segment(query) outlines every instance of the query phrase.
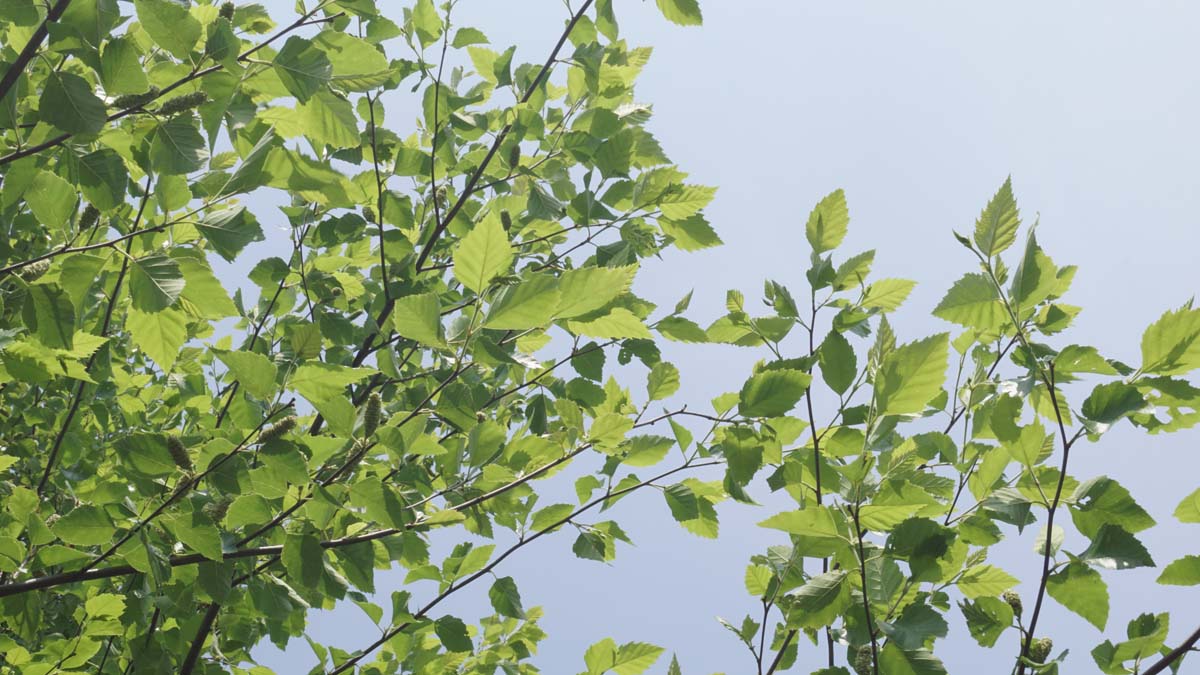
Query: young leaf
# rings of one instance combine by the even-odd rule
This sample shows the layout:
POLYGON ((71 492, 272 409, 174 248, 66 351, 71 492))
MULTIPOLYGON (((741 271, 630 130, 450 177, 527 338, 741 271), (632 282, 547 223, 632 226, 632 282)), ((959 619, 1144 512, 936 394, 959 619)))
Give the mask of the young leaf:
POLYGON ((901 415, 921 412, 942 388, 945 378, 949 349, 948 334, 943 333, 896 348, 885 357, 875 380, 875 404, 879 415, 901 415))
POLYGON ((1109 609, 1109 596, 1108 589, 1099 572, 1081 562, 1072 562, 1048 577, 1046 590, 1050 596, 1064 606, 1082 617, 1101 631, 1105 630, 1109 609))
POLYGON ((771 417, 783 415, 792 410, 804 395, 811 381, 811 376, 799 370, 778 369, 760 372, 746 381, 741 390, 739 397, 739 410, 742 415, 749 417, 771 417))
POLYGON ((487 217, 480 222, 459 242, 454 255, 454 276, 465 287, 477 293, 483 293, 493 278, 508 271, 512 265, 514 256, 508 237, 498 217, 487 217))
POLYGON ((835 249, 840 245, 848 230, 849 216, 844 191, 839 188, 822 199, 811 212, 806 225, 806 236, 814 252, 821 253, 835 249))
POLYGON ((982 255, 989 258, 1002 252, 1011 246, 1015 241, 1020 224, 1017 206, 1012 190, 1010 176, 989 202, 977 221, 973 238, 977 248, 982 255))

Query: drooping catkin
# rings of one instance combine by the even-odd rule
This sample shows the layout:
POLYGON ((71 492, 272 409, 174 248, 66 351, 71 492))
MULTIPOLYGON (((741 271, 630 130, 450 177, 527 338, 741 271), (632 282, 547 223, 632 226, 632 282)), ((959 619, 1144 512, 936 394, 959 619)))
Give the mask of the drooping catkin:
POLYGON ((208 94, 202 91, 198 91, 171 98, 161 104, 158 110, 159 115, 169 116, 192 109, 201 105, 208 101, 208 94))
POLYGON ((380 423, 382 408, 382 399, 378 393, 372 393, 366 403, 363 416, 363 427, 364 437, 369 437, 376 431, 380 423))
POLYGON ((172 458, 179 468, 186 472, 190 472, 194 469, 190 456, 186 447, 178 437, 170 434, 167 438, 167 448, 172 458))
POLYGON ((234 16, 235 6, 233 2, 224 2, 221 6, 219 12, 219 17, 232 21, 234 16))
POLYGON ((376 212, 372 207, 368 206, 364 206, 362 209, 362 215, 365 220, 370 223, 376 223, 376 212))
POLYGON ((99 221, 100 212, 93 204, 89 203, 86 206, 79 219, 79 231, 87 230, 93 227, 99 221))
POLYGON ((259 443, 266 443, 272 440, 278 439, 296 427, 296 416, 289 416, 283 418, 277 422, 263 430, 260 434, 259 439, 259 443))
POLYGON ((33 282, 45 274, 49 269, 51 264, 49 259, 42 259, 29 264, 24 267, 19 269, 16 273, 21 279, 27 282, 33 282))
POLYGON ((521 148, 518 143, 514 143, 510 149, 508 159, 508 163, 510 167, 515 168, 520 164, 521 154, 521 148))
POLYGON ((858 675, 870 675, 874 672, 873 655, 870 645, 861 645, 857 651, 852 666, 858 675))
POLYGON ((510 214, 507 210, 502 210, 500 213, 500 217, 503 228, 507 231, 511 230, 512 226, 512 218, 510 214))
POLYGON ((119 109, 125 109, 138 108, 155 99, 159 95, 160 89, 155 86, 151 86, 146 92, 139 94, 128 94, 116 97, 112 102, 111 107, 119 109))

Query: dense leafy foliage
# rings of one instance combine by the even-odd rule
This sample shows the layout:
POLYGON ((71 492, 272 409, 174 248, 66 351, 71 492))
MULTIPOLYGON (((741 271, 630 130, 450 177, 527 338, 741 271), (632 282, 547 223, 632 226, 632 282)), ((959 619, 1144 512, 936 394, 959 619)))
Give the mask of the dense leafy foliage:
MULTIPOLYGON (((544 629, 501 563, 544 536, 571 530, 578 557, 611 562, 628 535, 604 510, 638 489, 659 489, 668 514, 697 537, 718 536, 717 504, 769 489, 795 498, 797 508, 764 518, 781 543, 752 558, 743 581, 761 613, 731 627, 761 673, 820 668, 822 673, 944 673, 934 651, 955 620, 983 647, 1004 650, 1018 672, 1056 672, 1060 661, 1037 619, 1046 596, 1107 630, 1109 571, 1156 564, 1136 535, 1156 522, 1115 479, 1068 474, 1072 448, 1126 422, 1156 433, 1185 429, 1200 419, 1200 390, 1181 377, 1200 366, 1200 311, 1185 304, 1146 329, 1139 368, 1064 338, 1077 308, 1063 302, 1075 268, 1056 266, 1028 232, 1023 249, 1017 203, 1007 182, 961 241, 980 264, 953 286, 935 312, 958 330, 901 343, 888 323, 914 282, 869 277, 874 251, 841 258, 850 213, 840 190, 820 201, 802 226, 812 251, 805 311, 784 284, 766 283, 767 316, 751 316, 741 293, 728 294, 728 313, 705 328, 685 316, 691 296, 662 309, 630 292, 641 262, 671 247, 691 252, 721 243, 703 213, 715 189, 689 183, 645 125, 653 113, 632 87, 651 50, 623 42, 612 0, 588 0, 566 9, 563 31, 545 60, 525 64, 463 20, 455 3, 297 2, 297 16, 279 24, 260 6, 162 0, 16 0, 0 6, 0 173, 0 673, 267 672, 252 659, 255 645, 307 639, 324 673, 528 673, 544 629), (660 408, 680 388, 680 371, 661 357, 662 339, 765 349, 763 361, 708 412, 660 408), (380 636, 347 653, 304 631, 307 614, 350 600, 380 626, 380 636), (988 547, 1043 520, 1034 601, 1011 594, 1018 572, 987 563, 988 547), (580 463, 573 503, 541 503, 537 485, 580 463), (438 607, 462 589, 489 600, 494 614, 468 622, 438 607), (828 646, 828 663, 797 664, 801 635, 828 646), (440 528, 461 536, 448 556, 431 554, 428 533, 440 528), (376 570, 405 568, 406 588, 377 588, 376 570), (415 130, 386 129, 408 100, 419 116, 415 130), (228 294, 229 269, 241 270, 258 292, 228 294), (644 385, 613 377, 618 364, 640 369, 644 385), (436 594, 418 598, 407 583, 434 582, 436 594), (691 471, 705 466, 724 478, 704 481, 691 471), (285 200, 267 218, 265 195, 285 200)), ((1106 674, 1177 667, 1189 644, 1165 648, 1168 616, 1146 614, 1130 621, 1126 640, 1103 642, 1091 655, 1106 674)), ((600 639, 582 657, 588 675, 682 671, 658 645, 600 639)), ((1200 559, 1192 555, 1166 565, 1159 583, 1200 584, 1200 559)), ((656 0, 664 18, 684 26, 702 23, 696 0, 656 0)), ((1200 495, 1187 495, 1174 516, 1200 523, 1200 495)))

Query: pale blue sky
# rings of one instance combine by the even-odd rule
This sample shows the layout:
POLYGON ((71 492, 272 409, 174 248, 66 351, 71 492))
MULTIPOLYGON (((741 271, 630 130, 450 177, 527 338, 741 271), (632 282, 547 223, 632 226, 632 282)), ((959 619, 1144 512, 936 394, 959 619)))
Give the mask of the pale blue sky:
MULTIPOLYGON (((894 322, 903 340, 950 328, 929 314, 951 282, 974 265, 949 232, 967 230, 993 192, 1010 172, 1026 222, 1040 214, 1039 241, 1056 262, 1081 265, 1069 301, 1086 308, 1064 343, 1095 344, 1107 355, 1136 364, 1141 328, 1200 289, 1196 268, 1200 86, 1192 71, 1200 59, 1200 5, 1182 2, 831 2, 706 0, 704 27, 683 30, 664 21, 649 1, 615 0, 623 33, 631 43, 654 45, 655 54, 638 85, 639 98, 656 106, 651 128, 672 158, 698 182, 721 187, 708 215, 728 245, 698 254, 673 253, 644 267, 636 291, 664 305, 695 289, 692 313, 705 324, 723 309, 725 289, 740 288, 756 304, 764 277, 801 289, 808 251, 802 224, 814 201, 835 188, 846 188, 852 216, 845 252, 877 249, 875 275, 914 278, 920 284, 894 322)), ((623 548, 611 567, 573 558, 569 532, 538 542, 497 571, 516 578, 526 605, 543 605, 548 638, 535 662, 548 674, 579 672, 585 647, 604 637, 652 642, 678 652, 685 673, 747 672, 753 665, 743 647, 714 620, 718 614, 736 622, 758 605, 741 587, 748 557, 783 539, 753 524, 788 505, 762 490, 765 506, 721 508, 722 538, 717 542, 694 538, 672 522, 659 494, 644 493, 621 502, 613 512, 638 545, 623 548)), ((1180 531, 1169 512, 1195 485, 1197 431, 1149 438, 1120 428, 1097 445, 1081 445, 1070 471, 1081 478, 1107 474, 1120 480, 1161 523, 1142 537, 1161 566, 1197 548, 1168 535, 1180 531)), ((560 0, 461 0, 458 22, 483 29, 496 45, 518 44, 517 60, 541 62, 566 12, 560 0)), ((1172 609, 1174 640, 1200 622, 1198 590, 1155 586, 1156 570, 1105 574, 1115 594, 1106 637, 1122 638, 1126 621, 1142 611, 1172 609)), ((760 351, 670 344, 663 351, 684 372, 684 393, 671 402, 703 406, 712 395, 738 388, 760 351)), ((1089 649, 1104 638, 1082 620, 1049 602, 1041 626, 1072 654, 1065 672, 1091 672, 1089 649)), ((351 650, 375 638, 375 629, 355 607, 313 615, 310 626, 318 640, 351 650)), ((1009 660, 1015 639, 1010 632, 994 651, 981 650, 968 636, 955 609, 944 659, 954 673, 989 659, 1009 660)), ((992 560, 1019 577, 1035 579, 1041 561, 1031 552, 1036 529, 994 551, 992 560)), ((286 653, 262 649, 263 662, 286 674, 308 669, 313 657, 303 641, 294 641, 286 653)), ((487 612, 486 587, 464 589, 445 609, 470 620, 487 612)), ((803 645, 797 674, 820 667, 817 650, 803 645)), ((402 572, 379 577, 383 595, 400 586, 402 572)), ((388 127, 403 130, 403 117, 389 116, 388 127)), ((291 3, 277 0, 272 11, 289 13, 291 3)), ((1083 548, 1069 537, 1065 548, 1083 548)))

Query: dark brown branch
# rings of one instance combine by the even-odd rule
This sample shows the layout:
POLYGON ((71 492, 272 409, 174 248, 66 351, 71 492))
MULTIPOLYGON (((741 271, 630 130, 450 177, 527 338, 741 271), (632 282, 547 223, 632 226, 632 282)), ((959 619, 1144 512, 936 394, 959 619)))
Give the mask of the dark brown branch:
MULTIPOLYGON (((474 194, 475 188, 490 162, 513 127, 508 123, 496 136, 488 151, 465 185, 462 193, 442 219, 438 221, 428 240, 418 256, 415 266, 417 272, 426 271, 422 268, 445 230, 470 197, 474 194)), ((567 41, 574 28, 592 4, 594 0, 586 0, 571 18, 553 50, 527 90, 520 100, 521 104, 527 103, 554 66, 559 52, 567 41)), ((434 199, 436 205, 436 193, 434 199)))
POLYGON ((773 675, 779 666, 787 649, 792 641, 798 633, 797 629, 792 629, 787 633, 781 646, 765 675, 773 675))
POLYGON ((1048 506, 1048 513, 1046 529, 1047 537, 1043 550, 1042 572, 1034 607, 1018 661, 1018 675, 1023 675, 1026 670, 1026 662, 1039 618, 1051 570, 1052 548, 1050 541, 1053 531, 1055 517, 1061 498, 1066 478, 1070 450, 1078 435, 1073 438, 1068 437, 1057 397, 1054 362, 1049 363, 1049 374, 1045 378, 1045 383, 1048 388, 1063 446, 1063 452, 1056 489, 1052 502, 1048 506))
POLYGON ((1200 627, 1198 627, 1183 643, 1168 653, 1146 670, 1141 675, 1157 675, 1173 664, 1178 661, 1200 641, 1200 627))
POLYGON ((16 83, 34 57, 48 35, 49 24, 58 21, 69 5, 70 0, 60 0, 51 7, 43 21, 35 31, 23 48, 12 65, 8 68, 0 82, 0 99, 4 98, 16 83))
POLYGON ((861 505, 856 505, 852 511, 857 538, 857 547, 859 560, 860 578, 862 586, 863 604, 866 620, 866 626, 870 641, 872 660, 872 670, 874 675, 879 675, 879 665, 878 646, 871 608, 866 567, 867 563, 863 539, 863 532, 860 520, 861 505))
POLYGON ((180 675, 192 675, 208 636, 211 631, 220 610, 220 604, 214 602, 210 604, 202 619, 195 638, 179 670, 180 675))

